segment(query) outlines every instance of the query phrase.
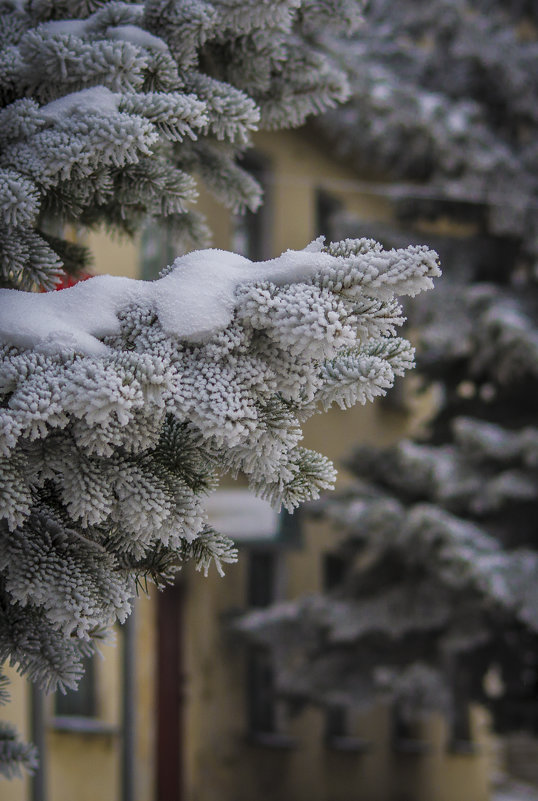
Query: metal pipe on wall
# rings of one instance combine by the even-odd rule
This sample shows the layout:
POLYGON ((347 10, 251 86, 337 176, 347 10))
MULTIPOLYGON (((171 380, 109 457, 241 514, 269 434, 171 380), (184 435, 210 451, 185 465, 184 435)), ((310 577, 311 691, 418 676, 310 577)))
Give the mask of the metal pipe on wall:
POLYGON ((122 627, 123 639, 122 672, 122 738, 121 761, 121 801, 135 801, 135 758, 136 736, 136 690, 135 686, 136 678, 135 666, 136 632, 136 604, 134 604, 132 613, 122 627))
POLYGON ((46 783, 47 773, 46 769, 47 765, 45 716, 44 693, 32 683, 30 695, 30 722, 31 740, 38 750, 38 754, 39 764, 31 779, 31 801, 47 801, 47 788, 46 783))

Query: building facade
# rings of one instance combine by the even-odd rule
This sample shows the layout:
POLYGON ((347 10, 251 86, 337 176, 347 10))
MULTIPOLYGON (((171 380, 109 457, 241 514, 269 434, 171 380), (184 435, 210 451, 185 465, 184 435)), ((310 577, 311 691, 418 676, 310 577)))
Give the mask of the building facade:
MULTIPOLYGON (((339 564, 331 557, 340 533, 302 516, 277 515, 265 504, 250 497, 240 482, 226 484, 212 506, 215 523, 237 540, 241 556, 222 579, 214 571, 206 579, 187 565, 174 586, 159 594, 154 588, 137 600, 135 613, 128 624, 117 631, 116 644, 103 648, 103 657, 91 659, 79 693, 42 699, 11 671, 13 700, 0 714, 16 722, 26 737, 40 740, 44 768, 37 778, 1 783, 1 801, 274 801, 487 801, 489 791, 490 743, 484 712, 473 709, 465 742, 458 749, 446 724, 435 716, 416 732, 400 732, 392 710, 380 704, 363 713, 352 709, 305 709, 295 714, 275 695, 270 654, 261 649, 239 644, 226 625, 231 615, 246 609, 329 588, 339 564)), ((260 135, 245 162, 265 188, 265 204, 257 214, 230 215, 207 196, 200 203, 209 218, 216 247, 238 251, 254 259, 272 258, 288 248, 301 249, 321 233, 330 237, 335 213, 376 226, 390 223, 392 214, 390 195, 371 191, 303 131, 260 135)), ((305 445, 339 461, 357 441, 389 444, 426 418, 428 401, 407 402, 405 389, 391 400, 345 411, 333 410, 305 424, 305 445)), ((162 266, 172 257, 165 243, 153 243, 150 253, 140 244, 113 243, 103 235, 91 235, 98 271, 152 278, 152 263, 162 266)), ((340 486, 349 480, 342 470, 340 486)))

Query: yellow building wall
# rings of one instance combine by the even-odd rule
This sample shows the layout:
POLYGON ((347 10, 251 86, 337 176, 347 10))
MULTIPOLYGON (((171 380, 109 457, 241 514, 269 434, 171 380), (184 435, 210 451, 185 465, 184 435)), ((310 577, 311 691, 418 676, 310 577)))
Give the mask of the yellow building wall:
MULTIPOLYGON (((224 580, 213 571, 206 580, 189 565, 181 576, 187 587, 186 600, 185 801, 486 801, 488 748, 473 757, 448 755, 446 748, 446 731, 441 720, 431 722, 431 750, 427 755, 404 757, 391 751, 389 710, 381 706, 357 717, 354 734, 371 742, 371 749, 361 755, 330 751, 324 746, 322 713, 309 708, 289 721, 287 732, 296 739, 297 748, 281 749, 258 747, 246 742, 245 653, 222 627, 223 616, 246 605, 247 557, 243 551, 238 565, 229 566, 224 580)), ((346 169, 298 131, 257 135, 255 145, 271 162, 272 243, 274 257, 287 248, 301 249, 315 237, 315 191, 324 188, 363 220, 389 221, 391 208, 386 200, 358 193, 346 169)), ((49 801, 120 801, 119 669, 122 649, 119 643, 100 665, 101 718, 111 726, 106 734, 59 733, 51 728, 48 735, 48 769, 49 801)), ((156 589, 137 602, 137 684, 136 801, 155 801, 156 649, 156 589)), ((413 418, 404 412, 370 404, 347 411, 333 410, 306 423, 304 444, 338 461, 358 442, 391 443, 412 426, 413 418)), ((285 558, 284 596, 289 598, 321 589, 321 555, 336 545, 338 534, 320 523, 307 523, 303 550, 289 552, 285 558)), ((100 232, 91 234, 87 241, 96 257, 95 271, 134 277, 139 274, 139 243, 111 239, 100 232)), ((199 204, 210 220, 216 247, 229 248, 233 230, 232 217, 204 193, 199 204)), ((15 676, 12 687, 13 702, 0 715, 19 723, 19 728, 28 736, 28 692, 24 681, 15 676)), ((30 801, 28 780, 0 783, 0 801, 30 801)), ((350 480, 343 470, 339 482, 350 480)))
MULTIPOLYGON (((187 686, 186 728, 187 740, 185 801, 336 801, 487 801, 489 793, 490 747, 486 718, 480 709, 473 710, 472 724, 477 750, 471 755, 451 753, 448 747, 449 732, 444 721, 435 715, 425 724, 424 735, 429 750, 420 754, 405 754, 395 751, 392 744, 390 710, 381 704, 355 715, 352 735, 367 741, 368 747, 364 754, 327 749, 324 739, 324 714, 316 708, 308 708, 288 719, 284 731, 296 741, 290 749, 255 745, 247 740, 246 675, 246 654, 222 623, 228 613, 245 607, 248 557, 243 549, 238 565, 230 566, 224 580, 213 573, 204 581, 190 568, 185 571, 188 628, 186 664, 187 686)), ((306 522, 303 549, 285 553, 285 599, 319 590, 321 586, 321 556, 337 542, 338 534, 322 523, 306 522)))
POLYGON ((123 237, 113 237, 103 230, 97 230, 84 237, 85 242, 94 256, 95 262, 91 271, 96 274, 107 274, 137 278, 140 273, 140 257, 139 253, 140 247, 138 237, 133 240, 123 237))

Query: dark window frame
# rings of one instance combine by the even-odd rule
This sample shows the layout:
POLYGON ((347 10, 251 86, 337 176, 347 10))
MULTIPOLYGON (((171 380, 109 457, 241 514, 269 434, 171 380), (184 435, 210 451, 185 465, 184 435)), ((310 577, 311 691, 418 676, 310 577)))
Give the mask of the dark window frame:
POLYGON ((450 667, 454 691, 452 718, 450 724, 448 747, 449 752, 460 754, 474 754, 478 749, 478 744, 474 741, 472 730, 469 697, 469 689, 470 679, 464 662, 453 660, 450 667))
POLYGON ((248 719, 247 723, 250 736, 276 734, 279 729, 277 702, 275 696, 275 684, 271 653, 267 647, 254 645, 248 648, 247 659, 247 715, 248 719))
MULTIPOLYGON (((247 738, 251 745, 287 750, 296 747, 296 740, 283 732, 283 706, 276 694, 273 658, 270 649, 263 645, 252 644, 247 647, 246 658, 246 682, 245 691, 247 738)), ((279 595, 281 576, 281 552, 279 547, 250 547, 248 555, 247 582, 246 593, 248 608, 265 608, 275 601, 279 595), (261 577, 261 581, 257 584, 256 576, 261 577)))
POLYGON ((412 722, 405 719, 402 715, 398 703, 395 703, 392 708, 392 740, 393 750, 398 753, 411 756, 419 756, 429 754, 432 747, 430 742, 423 736, 422 729, 422 722, 417 720, 412 722))
POLYGON ((336 238, 335 233, 333 219, 336 214, 342 210, 343 206, 342 201, 323 188, 317 188, 315 194, 315 226, 316 236, 324 235, 327 243, 336 238))
POLYGON ((263 608, 268 606, 276 599, 277 591, 278 554, 275 548, 250 548, 248 555, 247 584, 247 604, 249 608, 263 608))
POLYGON ((352 709, 349 705, 343 704, 335 704, 325 708, 324 735, 325 747, 331 750, 345 753, 356 754, 365 753, 371 750, 371 742, 361 737, 353 735, 351 717, 352 713, 352 709))
POLYGON ((96 654, 83 659, 84 672, 76 690, 68 690, 65 694, 57 691, 54 697, 54 719, 64 720, 72 718, 94 720, 99 718, 99 711, 96 661, 96 654))
POLYGON ((349 567, 349 562, 345 557, 340 554, 332 552, 325 552, 322 556, 322 588, 324 592, 330 592, 336 588, 339 584, 345 580, 349 567))
POLYGON ((272 163, 268 156, 255 150, 247 153, 239 160, 238 164, 255 178, 262 188, 263 192, 262 202, 256 211, 246 210, 244 212, 235 214, 233 218, 232 249, 253 261, 263 261, 273 257, 273 216, 272 163), (241 245, 241 237, 245 241, 241 245))

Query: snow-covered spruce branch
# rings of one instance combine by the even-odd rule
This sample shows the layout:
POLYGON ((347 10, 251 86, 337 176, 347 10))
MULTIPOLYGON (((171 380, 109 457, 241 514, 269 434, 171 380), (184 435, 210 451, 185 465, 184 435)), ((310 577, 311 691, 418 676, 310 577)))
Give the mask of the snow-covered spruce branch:
MULTIPOLYGON (((23 768, 31 773, 37 766, 37 754, 34 746, 21 741, 15 727, 8 722, 0 721, 0 777, 10 778, 15 777, 21 777, 23 768)), ((8 680, 5 674, 0 669, 0 705, 7 703, 9 699, 8 687, 8 680)))
POLYGON ((237 162, 238 153, 249 145, 251 132, 261 127, 281 128, 302 123, 308 115, 325 111, 348 96, 347 77, 329 55, 313 45, 311 31, 331 17, 331 27, 351 31, 359 22, 363 0, 253 2, 249 0, 146 0, 137 4, 116 0, 95 4, 68 0, 58 3, 5 1, 2 12, 5 22, 0 31, 0 224, 0 285, 22 289, 53 288, 63 270, 77 274, 90 254, 80 245, 77 253, 64 239, 50 237, 50 222, 66 221, 87 226, 103 225, 132 234, 151 217, 172 231, 183 251, 207 242, 210 235, 201 217, 190 209, 197 196, 198 180, 235 212, 260 205, 261 187, 237 162))
POLYGON ((205 569, 212 558, 218 564, 235 559, 232 543, 207 528, 203 500, 217 485, 219 473, 243 471, 255 492, 290 509, 332 485, 336 471, 325 457, 300 447, 300 420, 335 402, 344 407, 385 393, 397 373, 411 365, 411 347, 393 335, 403 318, 393 297, 428 289, 439 272, 435 253, 420 247, 387 251, 371 240, 349 240, 325 246, 320 238, 302 251, 288 251, 277 259, 259 263, 219 250, 198 251, 178 259, 154 283, 100 276, 60 292, 41 295, 0 289, 2 498, 0 532, 0 588, 5 621, 0 632, 0 659, 11 657, 35 679, 48 686, 75 682, 77 642, 86 649, 98 628, 128 615, 135 584, 146 575, 161 581, 190 556, 205 569))
MULTIPOLYGON (((427 4, 397 3, 387 0, 369 0, 364 23, 349 40, 317 31, 325 47, 343 68, 346 63, 350 70, 351 102, 322 116, 315 123, 340 156, 353 164, 359 172, 412 181, 412 185, 385 186, 385 190, 404 200, 407 219, 413 204, 423 216, 430 204, 446 201, 451 215, 459 202, 465 203, 470 214, 481 205, 485 227, 492 235, 514 237, 521 241, 527 254, 536 261, 536 205, 538 181, 537 160, 535 156, 536 100, 538 94, 536 32, 529 36, 522 35, 522 27, 530 21, 529 12, 501 0, 491 0, 470 14, 467 3, 439 0, 427 4), (523 139, 518 133, 520 124, 529 126, 529 136, 523 139)), ((536 12, 534 8, 532 25, 536 25, 536 12)))
POLYGON ((21 768, 29 772, 33 772, 37 765, 37 754, 35 746, 22 742, 15 728, 12 724, 1 721, 0 724, 0 774, 7 778, 22 777, 22 772, 21 768))

